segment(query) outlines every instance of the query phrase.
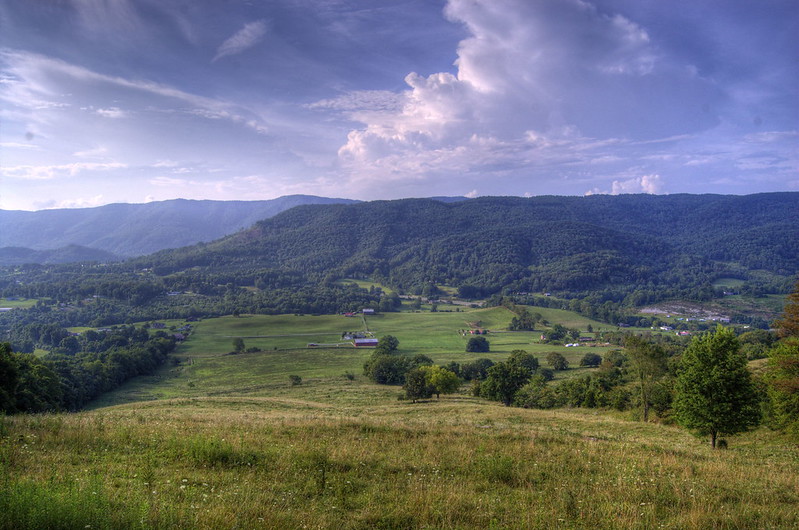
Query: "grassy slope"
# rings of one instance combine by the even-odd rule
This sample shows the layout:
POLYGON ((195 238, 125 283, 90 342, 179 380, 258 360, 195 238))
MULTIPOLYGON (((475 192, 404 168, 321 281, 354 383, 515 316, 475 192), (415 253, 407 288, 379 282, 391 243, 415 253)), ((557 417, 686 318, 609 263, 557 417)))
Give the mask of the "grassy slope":
MULTIPOLYGON (((589 410, 538 411, 508 408, 462 394, 417 404, 396 400, 399 388, 373 385, 360 376, 360 368, 369 351, 349 349, 321 350, 289 349, 310 341, 308 332, 323 338, 356 328, 357 320, 334 316, 310 317, 281 316, 204 320, 178 354, 182 365, 165 367, 157 376, 138 379, 84 413, 0 418, 0 528, 74 527, 283 528, 481 528, 783 528, 799 526, 799 448, 763 430, 734 438, 728 451, 713 451, 678 427, 632 422, 625 415, 589 410), (269 335, 263 339, 245 339, 246 345, 280 349, 228 357, 234 336, 269 335), (293 372, 304 377, 302 386, 290 386, 287 376, 293 372), (103 406, 156 397, 169 399, 103 406), (353 380, 343 376, 345 370, 358 374, 353 380)), ((367 320, 378 335, 395 334, 406 353, 426 353, 439 362, 477 357, 463 352, 466 339, 456 332, 477 319, 490 329, 510 319, 503 308, 462 313, 392 314, 367 320)), ((517 347, 537 352, 542 346, 530 344, 534 334, 491 334, 492 356, 498 360, 517 347)), ((560 349, 570 355, 582 355, 587 349, 560 349)))

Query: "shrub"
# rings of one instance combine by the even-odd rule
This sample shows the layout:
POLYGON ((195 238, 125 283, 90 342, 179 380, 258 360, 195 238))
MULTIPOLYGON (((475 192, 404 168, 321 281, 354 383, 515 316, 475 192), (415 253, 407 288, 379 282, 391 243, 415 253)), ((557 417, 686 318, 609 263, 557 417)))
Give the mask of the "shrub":
POLYGON ((580 366, 593 367, 598 367, 602 362, 602 357, 595 353, 586 353, 580 361, 580 366))

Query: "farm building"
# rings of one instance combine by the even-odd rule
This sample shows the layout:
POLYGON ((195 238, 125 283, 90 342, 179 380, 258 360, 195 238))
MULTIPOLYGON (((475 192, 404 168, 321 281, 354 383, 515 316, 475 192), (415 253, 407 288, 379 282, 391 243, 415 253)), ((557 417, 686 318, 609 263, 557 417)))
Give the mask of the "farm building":
POLYGON ((355 347, 376 347, 378 343, 378 339, 374 338, 355 338, 353 342, 355 347))

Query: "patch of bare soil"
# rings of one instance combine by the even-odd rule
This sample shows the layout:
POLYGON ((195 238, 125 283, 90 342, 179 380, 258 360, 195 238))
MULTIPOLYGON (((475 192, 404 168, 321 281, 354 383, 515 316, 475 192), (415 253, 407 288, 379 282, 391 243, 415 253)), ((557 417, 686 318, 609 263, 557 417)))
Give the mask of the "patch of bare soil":
POLYGON ((639 310, 641 313, 666 315, 695 318, 716 319, 729 318, 729 316, 719 311, 715 308, 711 308, 703 305, 691 302, 666 302, 655 305, 644 307, 639 310))

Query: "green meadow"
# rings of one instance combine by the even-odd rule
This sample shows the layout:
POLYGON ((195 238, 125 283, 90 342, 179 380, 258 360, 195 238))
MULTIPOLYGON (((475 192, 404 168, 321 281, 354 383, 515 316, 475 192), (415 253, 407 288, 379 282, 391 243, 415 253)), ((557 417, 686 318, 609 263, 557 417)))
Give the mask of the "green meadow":
MULTIPOLYGON (((377 336, 396 335, 403 354, 425 353, 437 363, 470 361, 483 356, 502 361, 515 348, 543 356, 550 351, 561 351, 574 367, 588 350, 602 354, 611 347, 575 348, 538 344, 539 332, 504 332, 513 314, 503 308, 454 310, 450 312, 406 312, 354 318, 341 316, 249 315, 202 320, 158 374, 138 378, 93 403, 88 411, 70 414, 0 417, 0 529, 35 528, 615 528, 794 528, 799 526, 799 445, 763 429, 731 438, 728 450, 711 450, 706 442, 673 425, 637 422, 632 414, 590 409, 530 410, 506 407, 468 395, 465 384, 459 393, 417 403, 397 399, 401 388, 372 384, 360 374, 371 349, 307 347, 308 343, 340 342, 342 332, 368 329, 377 336), (465 353, 466 329, 488 329, 491 353, 465 353), (260 351, 230 355, 235 337, 260 351), (291 385, 288 375, 300 375, 302 384, 291 385)), ((537 308, 548 321, 582 329, 604 326, 571 313, 537 308)), ((571 369, 559 375, 570 376, 588 369, 571 369)))

